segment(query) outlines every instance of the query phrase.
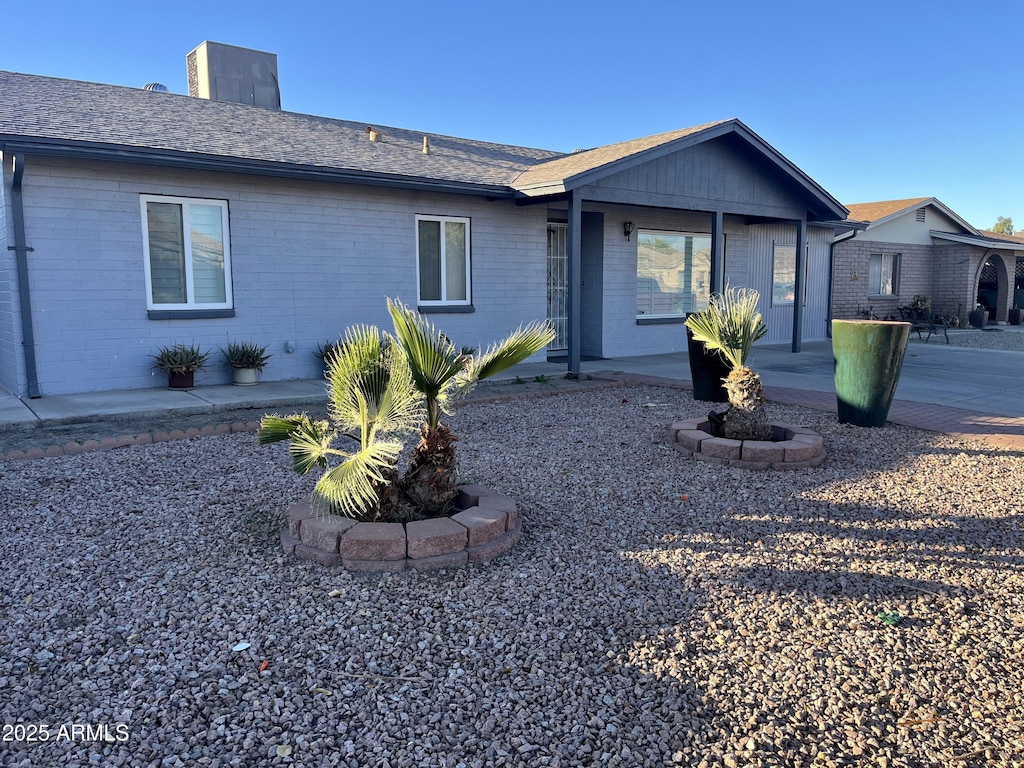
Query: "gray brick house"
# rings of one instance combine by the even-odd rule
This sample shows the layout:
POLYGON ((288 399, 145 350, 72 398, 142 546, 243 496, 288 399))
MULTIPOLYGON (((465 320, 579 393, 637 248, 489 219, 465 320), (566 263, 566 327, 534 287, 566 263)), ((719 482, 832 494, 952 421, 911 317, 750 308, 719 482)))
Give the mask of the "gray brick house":
POLYGON ((910 304, 916 294, 928 296, 935 312, 958 316, 965 325, 968 313, 979 303, 988 309, 990 322, 1006 323, 1009 308, 1024 305, 1024 238, 1002 235, 975 228, 934 197, 848 205, 850 219, 867 226, 838 234, 834 245, 832 295, 833 317, 848 319, 862 317, 869 308, 877 317, 900 317, 898 307, 910 304))
MULTIPOLYGON (((273 355, 264 379, 312 378, 320 374, 314 348, 352 323, 388 324, 383 298, 396 297, 418 308, 459 344, 482 345, 527 321, 550 318, 559 336, 547 354, 576 371, 582 356, 610 357, 684 350, 683 317, 727 283, 759 289, 772 341, 793 344, 827 336, 830 243, 848 212, 835 199, 739 120, 732 119, 568 154, 281 111, 274 55, 205 42, 189 56, 190 95, 0 72, 0 386, 20 396, 165 386, 148 357, 161 345, 181 341, 216 350, 230 339, 268 344, 273 355)), ((229 371, 211 364, 196 383, 227 383, 229 371)))

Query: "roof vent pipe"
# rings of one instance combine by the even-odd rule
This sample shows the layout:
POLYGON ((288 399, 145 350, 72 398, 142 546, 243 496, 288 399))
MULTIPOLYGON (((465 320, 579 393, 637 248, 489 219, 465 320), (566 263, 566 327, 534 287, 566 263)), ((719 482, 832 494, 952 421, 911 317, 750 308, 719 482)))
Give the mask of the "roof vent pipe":
POLYGON ((379 142, 382 137, 382 133, 377 130, 371 126, 368 125, 365 130, 368 135, 371 142, 379 142))
POLYGON ((430 154, 429 137, 425 135, 423 137, 422 150, 423 154, 430 154))

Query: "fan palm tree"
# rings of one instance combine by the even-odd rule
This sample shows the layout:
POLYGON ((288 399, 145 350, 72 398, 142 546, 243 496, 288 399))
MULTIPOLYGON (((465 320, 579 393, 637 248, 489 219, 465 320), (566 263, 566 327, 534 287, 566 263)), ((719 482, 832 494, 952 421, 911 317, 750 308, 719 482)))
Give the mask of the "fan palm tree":
POLYGON ((454 396, 465 393, 478 381, 494 375, 526 359, 549 344, 554 339, 554 332, 547 324, 535 323, 523 326, 479 355, 465 354, 423 316, 396 300, 388 299, 388 306, 394 325, 395 337, 403 351, 413 385, 424 398, 426 418, 420 429, 420 439, 402 483, 406 498, 426 516, 444 515, 457 495, 457 466, 454 443, 459 439, 441 421, 442 414, 449 413, 450 403, 454 396))
POLYGON ((696 340, 704 343, 706 348, 722 355, 732 367, 724 382, 729 402, 729 408, 724 416, 723 435, 735 439, 764 439, 770 435, 771 428, 763 400, 760 376, 745 365, 754 343, 767 335, 767 328, 758 309, 759 294, 756 290, 727 288, 724 293, 712 295, 708 308, 687 318, 686 323, 696 340))
POLYGON ((290 440, 289 450, 295 471, 303 476, 318 467, 325 470, 314 489, 314 500, 324 513, 338 513, 362 521, 395 519, 400 513, 401 502, 397 490, 397 463, 404 444, 399 435, 413 432, 424 416, 420 394, 413 384, 403 349, 387 334, 372 326, 356 326, 347 330, 343 342, 328 359, 328 397, 329 421, 314 421, 305 414, 263 417, 258 435, 259 444, 290 440), (339 437, 346 437, 359 443, 355 450, 347 451, 332 446, 339 437), (331 457, 339 457, 341 462, 331 467, 331 457))

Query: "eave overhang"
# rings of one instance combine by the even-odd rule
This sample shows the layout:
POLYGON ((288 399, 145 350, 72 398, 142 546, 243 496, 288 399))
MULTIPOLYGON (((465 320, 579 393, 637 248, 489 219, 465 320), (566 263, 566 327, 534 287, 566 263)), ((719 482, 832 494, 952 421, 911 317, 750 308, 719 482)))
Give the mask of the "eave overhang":
POLYGON ((0 135, 0 152, 19 152, 29 155, 132 163, 161 167, 182 168, 283 178, 443 192, 484 197, 492 199, 512 199, 519 196, 511 187, 350 169, 277 162, 218 155, 88 142, 61 141, 5 135, 0 135))
POLYGON ((963 235, 938 231, 930 229, 929 233, 932 238, 976 246, 988 249, 1012 251, 1024 251, 1024 243, 1016 243, 977 236, 963 235))

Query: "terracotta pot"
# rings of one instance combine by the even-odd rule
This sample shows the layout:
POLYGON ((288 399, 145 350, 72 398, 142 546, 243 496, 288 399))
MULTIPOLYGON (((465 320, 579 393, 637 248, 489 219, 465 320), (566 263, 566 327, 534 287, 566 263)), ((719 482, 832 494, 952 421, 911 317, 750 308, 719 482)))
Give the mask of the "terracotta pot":
POLYGON ((1021 325, 1022 321, 1022 315, 1024 315, 1024 309, 1018 308, 1011 308, 1008 313, 1008 320, 1009 324, 1014 326, 1021 325))

